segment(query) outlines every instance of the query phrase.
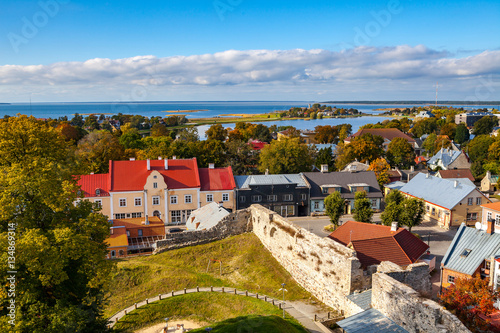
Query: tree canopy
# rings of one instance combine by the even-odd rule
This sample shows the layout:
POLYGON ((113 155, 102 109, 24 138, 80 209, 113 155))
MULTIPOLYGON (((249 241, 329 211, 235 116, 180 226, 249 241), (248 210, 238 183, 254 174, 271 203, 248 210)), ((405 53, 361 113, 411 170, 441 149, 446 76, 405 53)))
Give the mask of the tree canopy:
POLYGON ((492 131, 495 126, 498 126, 499 118, 495 116, 485 116, 480 119, 474 123, 473 130, 473 134, 476 135, 489 135, 492 131))
POLYGON ((291 173, 296 173, 310 171, 313 164, 311 153, 308 146, 301 143, 299 138, 287 138, 280 140, 274 140, 262 149, 259 158, 259 171, 263 173, 267 171, 272 174, 291 173))
POLYGON ((354 209, 354 213, 353 218, 357 221, 361 222, 370 223, 373 215, 373 210, 371 206, 371 200, 366 197, 366 192, 362 191, 360 192, 356 192, 355 194, 354 209))
POLYGON ((415 164, 414 160, 415 158, 415 153, 413 148, 407 140, 403 138, 395 138, 388 144, 387 157, 389 162, 391 166, 398 167, 404 169, 406 169, 415 164))
POLYGON ((327 196, 324 200, 325 211, 326 215, 330 217, 331 223, 337 227, 339 224, 339 220, 341 216, 344 212, 345 204, 345 200, 341 198, 340 192, 335 191, 327 196))

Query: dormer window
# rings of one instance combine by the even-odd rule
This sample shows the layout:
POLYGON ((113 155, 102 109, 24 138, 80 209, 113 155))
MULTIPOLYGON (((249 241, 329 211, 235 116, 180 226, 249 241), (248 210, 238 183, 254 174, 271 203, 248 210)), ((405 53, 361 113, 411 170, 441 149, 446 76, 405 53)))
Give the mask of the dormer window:
POLYGON ((101 191, 98 187, 95 191, 96 196, 100 196, 101 192, 101 191))

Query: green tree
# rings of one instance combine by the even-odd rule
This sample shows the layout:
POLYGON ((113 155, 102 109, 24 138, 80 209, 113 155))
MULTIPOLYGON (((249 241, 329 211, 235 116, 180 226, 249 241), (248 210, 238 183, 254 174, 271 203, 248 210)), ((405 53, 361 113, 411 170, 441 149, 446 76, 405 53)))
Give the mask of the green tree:
POLYGON ((124 150, 118 139, 113 135, 106 131, 94 131, 83 138, 78 144, 76 152, 77 157, 81 165, 81 169, 82 173, 88 173, 92 172, 97 173, 104 173, 108 172, 110 160, 120 160, 124 158, 124 150))
POLYGON ((480 120, 476 121, 473 127, 473 134, 477 136, 478 135, 489 135, 492 131, 495 126, 498 126, 498 117, 494 116, 485 116, 480 119, 480 120))
POLYGON ((242 141, 227 141, 226 144, 226 166, 231 166, 233 171, 233 175, 246 175, 253 174, 257 170, 258 158, 255 152, 253 151, 252 146, 242 141))
POLYGON ((380 136, 373 136, 369 132, 351 140, 349 144, 340 143, 337 147, 337 154, 336 165, 339 170, 343 169, 347 164, 357 159, 361 162, 370 162, 382 156, 383 152, 382 146, 383 142, 383 138, 380 136))
POLYGON ((177 136, 178 140, 181 140, 191 142, 195 142, 199 140, 198 131, 196 127, 187 127, 189 128, 184 128, 178 131, 177 136))
POLYGON ((143 145, 142 138, 137 129, 133 128, 125 132, 121 135, 119 139, 119 143, 126 149, 142 149, 143 145))
POLYGON ((380 187, 382 189, 384 184, 388 183, 390 180, 388 172, 390 170, 390 166, 384 158, 378 158, 370 163, 370 165, 368 169, 370 171, 374 171, 375 174, 380 187))
POLYGON ((258 140, 264 142, 268 142, 268 143, 272 140, 272 136, 270 130, 267 126, 260 124, 258 124, 253 127, 252 136, 253 139, 258 140))
POLYGON ((437 139, 437 135, 434 133, 433 133, 429 135, 428 136, 424 141, 423 143, 423 147, 427 152, 428 154, 432 156, 433 155, 436 153, 435 146, 436 141, 437 139))
POLYGON ((394 222, 400 222, 401 207, 401 203, 406 199, 401 192, 397 190, 393 190, 386 195, 385 200, 386 205, 384 211, 381 215, 381 220, 384 225, 390 225, 394 222))
MULTIPOLYGON (((112 264, 105 260, 106 248, 104 241, 109 235, 109 225, 105 216, 96 212, 97 208, 87 201, 75 205, 77 187, 74 173, 74 158, 69 145, 57 131, 31 117, 10 117, 8 121, 0 121, 0 219, 0 248, 8 249, 8 235, 15 237, 15 254, 10 255, 5 249, 0 254, 0 278, 7 282, 7 271, 16 270, 16 332, 106 332, 106 320, 102 315, 105 302, 104 295, 112 264), (8 265, 8 256, 15 256, 15 266, 8 265), (15 228, 15 232, 8 234, 8 228, 15 228)), ((7 323, 8 285, 4 283, 0 289, 0 330, 6 332, 12 329, 7 323)))
POLYGON ((212 140, 225 141, 228 134, 227 130, 220 124, 215 124, 210 126, 210 127, 206 132, 207 140, 212 140))
POLYGON ((435 133, 438 127, 437 123, 437 119, 433 117, 434 118, 429 118, 420 120, 414 123, 414 124, 410 131, 415 137, 420 137, 425 134, 428 134, 435 133))
POLYGON ((273 140, 270 144, 265 146, 261 151, 259 158, 259 171, 263 173, 267 170, 272 174, 293 173, 305 172, 311 170, 313 163, 311 151, 310 151, 308 146, 300 142, 300 138, 286 138, 281 140, 273 140))
POLYGON ((339 140, 338 138, 339 134, 339 129, 335 126, 326 125, 324 126, 319 125, 315 127, 315 131, 316 133, 314 138, 316 142, 324 144, 325 143, 333 143, 337 144, 339 140))
POLYGON ((391 166, 396 166, 400 168, 405 169, 415 164, 414 160, 415 158, 415 153, 413 148, 409 142, 403 138, 395 138, 389 143, 387 153, 387 157, 391 166))
POLYGON ((75 113, 75 114, 71 121, 71 125, 78 127, 82 127, 84 123, 84 121, 83 116, 82 116, 77 113, 75 113))
POLYGON ((330 218, 331 223, 337 227, 338 227, 340 218, 344 211, 345 205, 345 200, 341 198, 340 192, 336 191, 327 196, 324 200, 325 212, 330 218))
POLYGON ((409 231, 411 232, 412 227, 420 225, 422 221, 425 212, 425 208, 424 201, 420 199, 416 198, 407 198, 402 202, 400 211, 399 222, 403 225, 407 226, 409 231))
POLYGON ((168 136, 169 132, 169 131, 165 125, 157 123, 153 125, 150 131, 150 135, 153 137, 168 136))
POLYGON ((327 164, 330 170, 330 168, 334 168, 335 164, 335 161, 333 156, 333 152, 331 147, 327 147, 320 149, 317 154, 315 160, 315 165, 319 170, 321 166, 322 165, 327 164))
POLYGON ((366 196, 366 192, 362 191, 363 192, 356 192, 355 194, 354 209, 354 213, 353 218, 357 221, 361 222, 370 223, 373 215, 373 210, 371 206, 371 201, 366 196))
POLYGON ((84 126, 87 130, 91 131, 99 129, 98 119, 96 115, 90 114, 92 115, 88 115, 85 119, 84 126))
POLYGON ((488 151, 490 146, 495 140, 488 135, 478 135, 472 140, 468 143, 467 148, 467 152, 470 158, 474 162, 479 162, 483 163, 484 161, 488 160, 488 151))
POLYGON ((173 155, 171 144, 172 146, 173 138, 165 136, 154 137, 150 136, 142 139, 141 138, 143 149, 137 153, 137 158, 142 160, 149 159, 155 159, 160 156, 167 158, 173 155))

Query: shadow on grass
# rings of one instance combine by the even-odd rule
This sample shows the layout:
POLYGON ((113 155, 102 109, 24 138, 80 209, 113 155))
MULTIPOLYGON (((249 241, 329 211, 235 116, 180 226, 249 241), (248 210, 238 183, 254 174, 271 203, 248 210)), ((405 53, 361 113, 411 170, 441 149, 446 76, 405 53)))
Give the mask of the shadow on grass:
MULTIPOLYGON (((293 333, 305 333, 307 332, 299 323, 294 320, 288 319, 284 319, 276 315, 263 316, 261 315, 250 315, 248 316, 240 316, 222 321, 210 326, 213 333, 293 333)), ((206 332, 206 327, 203 328, 192 330, 191 333, 199 333, 206 332)))

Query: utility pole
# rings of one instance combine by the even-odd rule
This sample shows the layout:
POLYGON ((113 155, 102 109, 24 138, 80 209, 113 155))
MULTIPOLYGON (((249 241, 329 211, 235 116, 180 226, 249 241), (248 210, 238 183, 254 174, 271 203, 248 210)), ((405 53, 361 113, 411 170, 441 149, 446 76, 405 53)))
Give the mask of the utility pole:
POLYGON ((283 291, 283 307, 282 305, 283 313, 283 319, 285 319, 285 291, 288 291, 285 288, 286 283, 283 283, 281 284, 282 288, 278 290, 283 291))

